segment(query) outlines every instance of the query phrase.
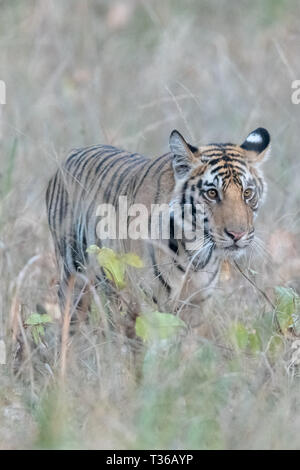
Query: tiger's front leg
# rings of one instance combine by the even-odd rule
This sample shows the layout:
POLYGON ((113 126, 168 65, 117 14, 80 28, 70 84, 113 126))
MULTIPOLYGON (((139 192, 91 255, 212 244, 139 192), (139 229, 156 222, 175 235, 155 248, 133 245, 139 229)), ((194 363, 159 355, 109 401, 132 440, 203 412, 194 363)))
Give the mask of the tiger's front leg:
POLYGON ((220 260, 215 259, 202 270, 196 271, 191 270, 178 276, 178 274, 171 279, 169 281, 173 287, 172 292, 172 303, 174 311, 182 317, 187 320, 189 324, 194 323, 196 318, 197 322, 201 321, 202 313, 209 308, 211 303, 210 300, 216 287, 219 277, 221 265, 220 260), (190 320, 193 318, 192 323, 190 320))

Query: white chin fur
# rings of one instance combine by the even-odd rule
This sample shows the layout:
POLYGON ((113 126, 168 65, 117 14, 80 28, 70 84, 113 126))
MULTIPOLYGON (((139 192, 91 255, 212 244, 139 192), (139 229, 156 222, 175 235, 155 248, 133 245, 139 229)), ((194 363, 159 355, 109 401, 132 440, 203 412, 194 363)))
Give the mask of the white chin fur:
POLYGON ((245 255, 247 249, 249 245, 247 245, 247 246, 235 249, 236 250, 233 250, 221 248, 218 249, 220 256, 224 258, 225 259, 237 259, 245 255))

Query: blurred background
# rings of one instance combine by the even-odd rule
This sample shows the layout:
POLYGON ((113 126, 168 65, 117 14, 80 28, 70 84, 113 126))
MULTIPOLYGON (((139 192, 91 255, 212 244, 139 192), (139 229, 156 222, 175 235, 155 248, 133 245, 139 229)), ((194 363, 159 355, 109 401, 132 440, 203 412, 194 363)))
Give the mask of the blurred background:
MULTIPOLYGON (((37 305, 51 306, 55 317, 55 271, 45 209, 45 188, 50 177, 70 149, 98 143, 106 143, 151 156, 167 152, 169 133, 176 127, 193 145, 228 141, 241 144, 249 132, 261 126, 270 130, 273 154, 263 168, 269 188, 266 203, 259 218, 260 235, 266 246, 271 263, 256 275, 258 284, 269 290, 278 283, 298 288, 300 275, 299 216, 300 189, 299 132, 300 104, 292 104, 292 82, 300 78, 299 48, 300 44, 299 7, 297 0, 185 0, 116 0, 82 1, 2 0, 0 4, 1 14, 0 50, 0 79, 6 83, 6 104, 0 107, 0 131, 0 337, 7 338, 11 327, 9 320, 11 310, 18 308, 25 315, 37 309, 37 305)), ((142 404, 143 392, 130 381, 124 397, 112 405, 107 397, 111 386, 101 392, 103 408, 97 410, 98 422, 91 413, 98 398, 82 391, 77 419, 80 432, 93 420, 84 447, 114 446, 203 447, 241 447, 245 446, 280 447, 282 432, 273 422, 284 424, 281 415, 263 420, 279 432, 268 439, 269 429, 257 437, 253 430, 260 425, 258 402, 252 431, 241 431, 242 419, 233 432, 227 425, 231 422, 225 410, 222 416, 224 434, 214 422, 209 431, 213 437, 207 441, 204 430, 195 441, 171 434, 172 423, 165 433, 154 438, 153 409, 145 411, 129 425, 123 414, 124 402, 135 417, 130 397, 142 404), (143 420, 148 420, 147 436, 137 440, 143 420), (99 423, 109 429, 106 436, 96 437, 99 423), (216 425, 220 434, 215 438, 216 425)), ((47 396, 46 412, 37 418, 26 406, 26 384, 11 375, 11 364, 2 365, 4 389, 0 394, 0 407, 4 424, 0 437, 0 447, 17 447, 79 445, 77 440, 55 441, 61 431, 44 431, 44 422, 51 422, 51 397, 47 396), (26 427, 31 430, 23 437, 14 431, 16 422, 21 432, 26 427)), ((241 299, 237 288, 236 310, 230 306, 225 317, 236 318, 246 311, 253 316, 252 301, 257 315, 265 308, 250 287, 249 296, 241 299)), ((31 387, 41 396, 47 391, 52 375, 44 365, 36 372, 31 370, 31 387)), ((296 445, 292 437, 298 428, 299 420, 287 433, 283 446, 296 445)), ((79 382, 84 375, 82 363, 73 374, 79 382)), ((115 365, 107 362, 100 373, 108 373, 115 365)), ((277 387, 286 387, 280 370, 277 387)), ((291 412, 291 401, 283 404, 284 413, 291 412)), ((19 369, 26 374, 28 362, 19 369)), ((268 374, 263 367, 261 381, 268 374)), ((250 393, 246 386, 241 397, 250 393)), ((272 388, 270 392, 270 403, 274 397, 272 388)), ((87 360, 85 372, 90 367, 87 360)))

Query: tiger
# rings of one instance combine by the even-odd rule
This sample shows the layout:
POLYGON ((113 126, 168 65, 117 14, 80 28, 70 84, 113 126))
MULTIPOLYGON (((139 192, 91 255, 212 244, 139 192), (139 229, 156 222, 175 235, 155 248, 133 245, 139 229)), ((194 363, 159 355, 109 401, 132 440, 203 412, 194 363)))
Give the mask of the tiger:
MULTIPOLYGON (((229 143, 215 143, 197 146, 188 143, 179 131, 173 129, 169 138, 169 152, 154 158, 128 152, 110 145, 96 145, 72 150, 49 182, 46 193, 48 221, 54 243, 59 274, 58 296, 62 311, 66 302, 66 292, 72 276, 81 280, 72 300, 74 310, 89 307, 82 306, 87 284, 92 282, 100 288, 111 282, 105 276, 101 267, 95 264, 95 255, 89 252, 89 246, 111 247, 124 253, 133 252, 140 255, 144 267, 137 272, 135 283, 157 308, 175 312, 188 306, 198 312, 205 301, 212 296, 218 281, 223 259, 235 259, 247 252, 255 238, 254 221, 266 194, 266 183, 260 166, 270 153, 270 134, 265 128, 258 128, 251 132, 241 145, 229 143), (101 205, 108 204, 120 212, 120 197, 126 197, 128 205, 134 204, 147 209, 146 222, 151 227, 151 205, 163 205, 168 218, 169 236, 165 238, 152 239, 112 239, 96 235, 99 219, 97 209, 101 205), (188 231, 193 233, 193 240, 186 236, 176 236, 182 222, 183 209, 187 204, 189 208, 186 215, 188 231), (175 204, 180 210, 174 210, 175 204)), ((128 226, 133 217, 127 215, 121 224, 128 226)))

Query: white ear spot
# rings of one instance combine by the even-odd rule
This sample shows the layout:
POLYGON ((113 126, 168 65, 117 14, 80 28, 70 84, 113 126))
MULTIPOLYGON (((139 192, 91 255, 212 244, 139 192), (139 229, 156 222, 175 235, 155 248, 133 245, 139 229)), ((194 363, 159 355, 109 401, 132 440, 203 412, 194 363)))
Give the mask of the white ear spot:
POLYGON ((252 133, 247 137, 246 141, 250 143, 261 143, 262 141, 262 136, 260 134, 256 133, 252 133))
POLYGON ((258 128, 256 129, 250 133, 244 142, 241 146, 241 148, 245 149, 247 151, 252 151, 258 154, 264 151, 268 146, 270 142, 270 136, 267 130, 263 128, 258 128))

